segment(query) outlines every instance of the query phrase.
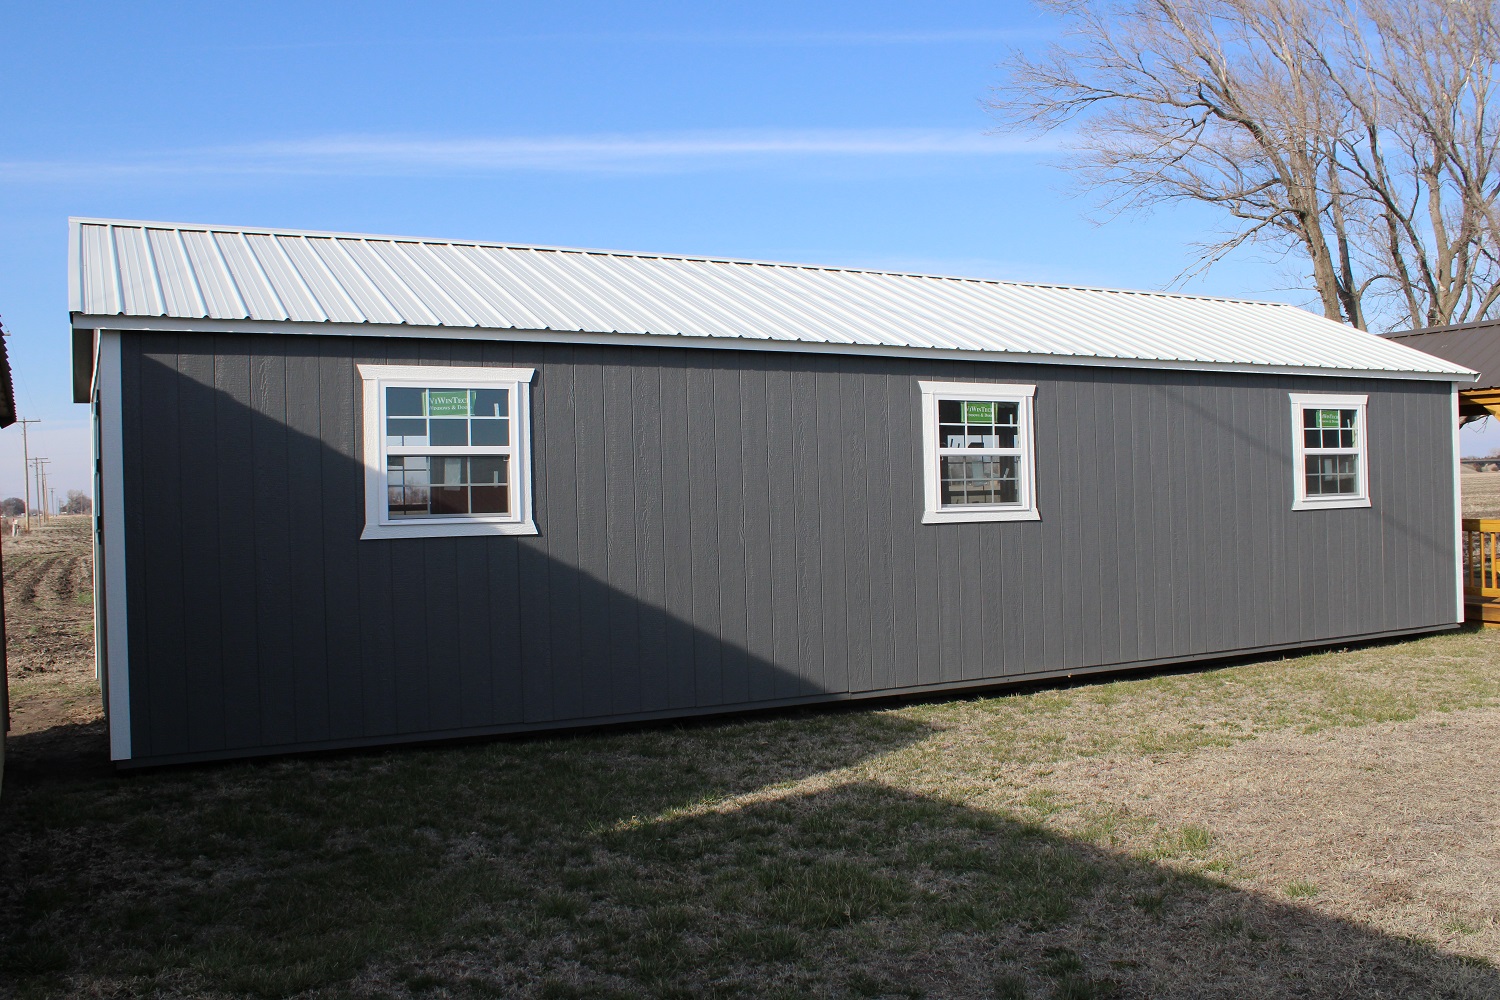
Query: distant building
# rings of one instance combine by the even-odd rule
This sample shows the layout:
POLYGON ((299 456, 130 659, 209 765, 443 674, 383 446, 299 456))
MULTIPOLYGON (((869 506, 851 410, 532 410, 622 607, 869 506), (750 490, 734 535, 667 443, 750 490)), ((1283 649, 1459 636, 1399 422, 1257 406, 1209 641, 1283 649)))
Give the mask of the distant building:
POLYGON ((76 397, 93 405, 100 451, 101 606, 112 757, 128 766, 559 728, 996 685, 1446 629, 1461 621, 1455 406, 1471 370, 1285 305, 734 260, 351 235, 80 219, 72 221, 71 296, 76 397))

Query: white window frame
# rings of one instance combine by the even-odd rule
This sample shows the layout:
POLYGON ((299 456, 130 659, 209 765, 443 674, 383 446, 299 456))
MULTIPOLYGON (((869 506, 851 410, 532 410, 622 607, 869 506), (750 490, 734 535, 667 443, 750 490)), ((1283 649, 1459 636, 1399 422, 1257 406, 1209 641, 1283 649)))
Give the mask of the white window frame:
POLYGON ((1293 510, 1314 510, 1367 508, 1371 506, 1369 485, 1367 395, 1347 395, 1315 393, 1290 393, 1293 452, 1293 510), (1311 496, 1306 494, 1305 461, 1308 454, 1353 454, 1357 456, 1357 495, 1311 496), (1303 410, 1324 408, 1356 409, 1355 447, 1347 449, 1307 449, 1304 443, 1303 410))
POLYGON ((1040 520, 1035 491, 1035 448, 1033 428, 1035 385, 985 382, 981 383, 920 381, 921 399, 925 505, 922 524, 1040 520), (978 454, 1016 454, 1020 459, 1018 482, 1020 502, 1016 504, 972 505, 945 507, 941 504, 941 457, 962 452, 974 454, 976 450, 968 449, 955 450, 940 448, 938 442, 938 402, 944 399, 1014 402, 1018 404, 1018 448, 992 451, 987 448, 978 454))
MULTIPOLYGON (((366 521, 361 539, 384 539, 492 535, 537 535, 532 508, 529 389, 535 369, 525 368, 414 366, 359 364, 358 368, 363 384, 363 419, 366 521), (431 387, 436 385, 461 389, 510 389, 510 445, 487 450, 511 456, 510 470, 512 510, 506 514, 432 516, 417 518, 392 518, 388 513, 385 417, 386 387, 431 387)), ((474 454, 473 447, 455 448, 431 447, 422 449, 428 454, 474 454)))

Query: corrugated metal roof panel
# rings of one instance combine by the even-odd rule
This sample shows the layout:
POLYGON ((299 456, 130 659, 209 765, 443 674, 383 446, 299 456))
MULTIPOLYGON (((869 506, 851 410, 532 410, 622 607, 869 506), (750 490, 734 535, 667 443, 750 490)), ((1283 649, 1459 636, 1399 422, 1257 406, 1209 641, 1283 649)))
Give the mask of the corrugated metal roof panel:
POLYGON ((379 293, 381 299, 394 310, 400 322, 417 326, 471 325, 463 322, 451 323, 440 319, 433 310, 428 308, 417 292, 400 277, 374 249, 370 240, 339 240, 334 243, 344 251, 362 275, 366 277, 379 293))
POLYGON ((421 243, 392 243, 411 267, 439 287, 443 294, 468 321, 467 325, 486 328, 504 328, 509 325, 502 313, 481 288, 475 287, 476 277, 470 272, 451 246, 437 246, 421 243))
POLYGON ((344 234, 76 219, 72 311, 81 317, 148 317, 529 331, 816 344, 853 351, 880 348, 957 351, 1098 363, 1132 363, 1467 376, 1467 369, 1286 305, 1153 292, 1130 292, 750 261, 344 234))
POLYGON ((185 229, 178 234, 198 289, 209 315, 217 319, 250 319, 251 315, 240 295, 240 289, 234 285, 234 276, 229 271, 229 265, 219 254, 219 246, 210 232, 194 232, 190 229, 185 229))
POLYGON ((1500 388, 1500 320, 1487 321, 1389 334, 1388 338, 1413 349, 1478 371, 1480 376, 1473 385, 1465 388, 1480 389, 1500 388))
POLYGON ((215 234, 215 242, 251 318, 262 320, 284 320, 289 318, 289 314, 245 234, 215 234))
POLYGON ((423 244, 428 252, 442 259, 460 285, 481 300, 493 316, 492 330, 541 330, 540 320, 526 311, 525 304, 511 293, 499 276, 490 272, 477 246, 435 246, 423 244))
POLYGON ((145 230, 137 227, 119 227, 114 230, 114 247, 117 258, 124 312, 136 315, 163 315, 165 311, 157 282, 156 272, 145 230))
POLYGON ((362 322, 385 324, 404 324, 410 322, 394 305, 372 278, 351 255, 346 245, 353 241, 328 237, 314 237, 303 240, 325 267, 347 299, 354 307, 362 322))
MULTIPOLYGON (((200 231, 182 230, 180 235, 187 261, 210 317, 229 319, 250 318, 227 263, 221 255, 213 233, 200 231)), ((241 274, 241 280, 249 278, 241 274)))
MULTIPOLYGON (((296 236, 278 236, 276 242, 299 278, 305 283, 328 322, 351 323, 366 322, 365 316, 308 241, 296 236)), ((303 320, 312 323, 318 320, 303 320)))
POLYGON ((207 307, 199 291, 183 247, 180 233, 172 230, 149 228, 144 230, 151 249, 158 282, 163 292, 165 315, 170 317, 199 318, 208 316, 207 307))
POLYGON ((72 265, 81 269, 80 290, 86 302, 97 308, 105 315, 123 315, 123 308, 116 290, 117 263, 111 237, 111 228, 91 226, 83 228, 79 245, 82 257, 72 265))
POLYGON ((367 241, 366 246, 402 285, 405 294, 412 295, 437 325, 470 327, 478 325, 473 317, 468 314, 449 293, 445 282, 440 280, 444 273, 429 262, 427 269, 417 265, 406 251, 406 245, 393 241, 367 241))
POLYGON ((246 234, 245 243, 284 311, 287 319, 304 322, 322 322, 328 319, 306 281, 287 256, 276 237, 264 234, 246 234))

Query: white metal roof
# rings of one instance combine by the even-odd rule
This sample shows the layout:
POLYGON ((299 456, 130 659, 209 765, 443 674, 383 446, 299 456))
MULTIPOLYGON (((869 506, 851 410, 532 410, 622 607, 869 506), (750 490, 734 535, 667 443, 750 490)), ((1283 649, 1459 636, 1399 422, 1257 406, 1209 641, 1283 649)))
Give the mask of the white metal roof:
POLYGON ((758 347, 861 353, 939 353, 1002 360, 1346 374, 1470 380, 1470 370, 1287 305, 1156 292, 1121 291, 728 259, 365 235, 75 218, 71 223, 70 308, 76 328, 149 329, 224 329, 429 336, 502 336, 531 331, 594 341, 643 336, 685 346, 758 347))

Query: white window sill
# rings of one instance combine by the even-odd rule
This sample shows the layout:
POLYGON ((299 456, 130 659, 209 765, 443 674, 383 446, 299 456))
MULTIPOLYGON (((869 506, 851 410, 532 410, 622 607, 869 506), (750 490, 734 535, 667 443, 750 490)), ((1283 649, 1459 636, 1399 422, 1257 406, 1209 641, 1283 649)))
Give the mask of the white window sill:
POLYGON ((946 510, 925 512, 922 520, 923 524, 1022 521, 1040 521, 1040 513, 1034 509, 1000 509, 991 508, 975 510, 946 510))
POLYGON ((1368 508, 1372 506, 1371 501, 1368 497, 1350 497, 1325 500, 1296 500, 1293 505, 1292 510, 1310 510, 1368 508))
POLYGON ((360 536, 362 540, 473 536, 522 536, 539 534, 534 522, 528 521, 452 521, 381 525, 367 525, 360 536))

